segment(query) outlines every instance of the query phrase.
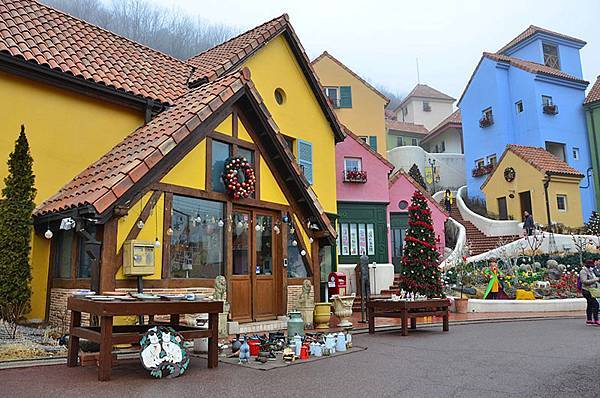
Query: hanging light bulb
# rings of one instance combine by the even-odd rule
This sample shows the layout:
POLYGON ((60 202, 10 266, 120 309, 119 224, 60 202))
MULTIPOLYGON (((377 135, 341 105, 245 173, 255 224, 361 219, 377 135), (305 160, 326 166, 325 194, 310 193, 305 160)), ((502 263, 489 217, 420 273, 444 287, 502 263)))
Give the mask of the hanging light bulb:
POLYGON ((314 240, 311 236, 309 239, 309 243, 311 243, 311 245, 314 241, 314 240))
POLYGON ((300 254, 302 255, 300 256, 305 256, 306 255, 306 251, 305 250, 301 250, 300 254))
POLYGON ((297 246, 298 242, 295 240, 292 241, 292 246, 297 246))
POLYGON ((45 231, 44 235, 46 239, 51 239, 53 236, 53 232, 48 228, 46 232, 45 231))
POLYGON ((219 219, 218 224, 217 222, 218 227, 222 228, 224 225, 224 221, 221 219, 219 219))
POLYGON ((167 230, 167 235, 169 236, 173 235, 173 230, 170 226, 167 230))
POLYGON ((154 246, 157 248, 159 248, 161 245, 160 240, 159 242, 158 236, 155 240, 154 246))
POLYGON ((290 229, 290 234, 294 234, 295 233, 295 229, 296 228, 292 227, 290 229))
POLYGON ((280 234, 280 229, 276 224, 273 228, 273 230, 276 234, 280 234))
POLYGON ((256 224, 255 229, 257 232, 261 231, 261 226, 260 224, 256 224))
POLYGON ((196 218, 195 217, 195 221, 198 223, 201 223, 202 221, 202 219, 198 211, 196 218))
POLYGON ((143 220, 140 219, 137 223, 137 227, 138 229, 142 229, 143 228, 145 224, 143 220))
POLYGON ((241 229, 242 227, 243 229, 244 223, 243 225, 242 221, 238 221, 237 226, 237 228, 241 229))

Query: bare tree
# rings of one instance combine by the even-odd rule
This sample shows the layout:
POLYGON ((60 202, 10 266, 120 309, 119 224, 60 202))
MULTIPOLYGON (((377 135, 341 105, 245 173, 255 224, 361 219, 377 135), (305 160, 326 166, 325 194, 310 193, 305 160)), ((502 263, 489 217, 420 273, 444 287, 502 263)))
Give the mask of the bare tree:
POLYGON ((192 16, 177 8, 169 9, 155 5, 146 0, 113 0, 107 6, 99 0, 40 0, 44 3, 81 19, 182 60, 188 58, 225 41, 237 33, 238 29, 227 25, 211 23, 201 18, 192 16))

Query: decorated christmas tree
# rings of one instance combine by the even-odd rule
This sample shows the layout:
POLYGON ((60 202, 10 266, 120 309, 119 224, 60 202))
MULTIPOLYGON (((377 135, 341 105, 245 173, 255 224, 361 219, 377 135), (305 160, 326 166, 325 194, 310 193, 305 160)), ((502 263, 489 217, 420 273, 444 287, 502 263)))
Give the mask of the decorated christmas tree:
POLYGON ((409 210, 409 226, 405 240, 405 246, 401 263, 400 282, 400 288, 407 292, 417 293, 429 297, 443 297, 441 271, 438 265, 439 254, 436 247, 435 233, 433 229, 431 211, 428 206, 425 196, 419 191, 414 192, 409 210))
POLYGON ((413 164, 410 169, 408 175, 412 178, 420 185, 425 189, 427 189, 427 187, 419 168, 416 164, 413 164))
POLYGON ((600 215, 597 211, 593 211, 588 223, 586 225, 587 233, 590 235, 600 235, 600 215))

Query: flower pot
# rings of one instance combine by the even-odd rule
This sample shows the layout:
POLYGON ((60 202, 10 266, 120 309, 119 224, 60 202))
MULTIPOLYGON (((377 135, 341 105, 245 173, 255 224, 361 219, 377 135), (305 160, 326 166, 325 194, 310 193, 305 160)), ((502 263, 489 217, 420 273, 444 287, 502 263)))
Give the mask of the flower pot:
POLYGON ((355 296, 354 292, 352 295, 348 296, 333 295, 332 297, 334 308, 334 312, 336 316, 340 318, 340 323, 336 326, 341 327, 352 327, 352 323, 348 321, 348 318, 352 316, 352 309, 355 296))
POLYGON ((456 313, 466 314, 468 309, 468 303, 469 299, 467 298, 455 298, 454 301, 456 313))
POLYGON ((329 329, 329 322, 331 314, 331 303, 316 303, 314 311, 314 320, 316 329, 329 329))

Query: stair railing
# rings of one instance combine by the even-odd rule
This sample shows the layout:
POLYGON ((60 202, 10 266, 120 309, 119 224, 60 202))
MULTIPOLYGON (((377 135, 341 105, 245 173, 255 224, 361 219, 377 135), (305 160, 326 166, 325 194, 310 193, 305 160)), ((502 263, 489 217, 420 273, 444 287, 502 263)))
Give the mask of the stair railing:
POLYGON ((496 220, 485 217, 476 213, 468 208, 463 198, 467 192, 467 186, 462 186, 458 191, 455 198, 458 209, 463 219, 470 222, 485 235, 489 237, 519 235, 522 233, 522 228, 519 221, 515 220, 496 220))

